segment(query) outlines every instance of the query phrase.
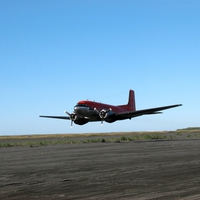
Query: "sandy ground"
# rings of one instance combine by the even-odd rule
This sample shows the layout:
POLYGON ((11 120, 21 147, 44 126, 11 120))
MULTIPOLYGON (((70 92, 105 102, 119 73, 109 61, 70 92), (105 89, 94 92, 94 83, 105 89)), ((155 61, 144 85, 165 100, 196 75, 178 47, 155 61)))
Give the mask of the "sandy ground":
POLYGON ((78 144, 56 145, 52 145, 37 147, 12 147, 0 148, 0 199, 35 199, 117 199, 162 199, 200 199, 200 139, 182 138, 184 139, 162 140, 150 140, 125 142, 78 144))

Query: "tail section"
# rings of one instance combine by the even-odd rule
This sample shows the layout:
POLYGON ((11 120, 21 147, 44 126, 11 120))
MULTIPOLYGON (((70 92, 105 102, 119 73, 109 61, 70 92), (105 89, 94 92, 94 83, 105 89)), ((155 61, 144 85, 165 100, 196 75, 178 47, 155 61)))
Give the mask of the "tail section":
POLYGON ((121 105, 120 107, 128 111, 135 111, 136 110, 135 99, 135 95, 133 90, 130 90, 129 93, 128 104, 124 105, 121 105))
POLYGON ((128 108, 128 110, 133 111, 137 110, 136 109, 135 100, 135 95, 133 90, 130 90, 129 93, 129 97, 127 106, 128 108))

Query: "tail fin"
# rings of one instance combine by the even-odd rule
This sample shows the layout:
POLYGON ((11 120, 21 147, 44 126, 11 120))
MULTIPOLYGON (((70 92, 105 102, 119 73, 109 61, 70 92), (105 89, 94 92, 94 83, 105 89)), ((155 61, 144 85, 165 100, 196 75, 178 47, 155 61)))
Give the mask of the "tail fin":
POLYGON ((128 110, 133 111, 137 110, 136 109, 135 100, 135 94, 133 90, 130 90, 129 93, 129 97, 127 106, 128 108, 128 110))
POLYGON ((135 111, 136 110, 135 99, 135 95, 133 90, 130 90, 129 93, 128 104, 124 105, 121 105, 120 107, 128 111, 135 111))

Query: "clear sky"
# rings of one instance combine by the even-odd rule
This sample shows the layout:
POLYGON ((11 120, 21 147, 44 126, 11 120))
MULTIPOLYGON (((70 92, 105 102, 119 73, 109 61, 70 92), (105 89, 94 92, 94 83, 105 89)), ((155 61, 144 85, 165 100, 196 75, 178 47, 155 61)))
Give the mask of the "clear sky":
POLYGON ((85 0, 0 0, 0 135, 42 134, 51 133, 73 133, 160 130, 173 130, 187 127, 200 126, 200 0, 195 0, 85 0), (39 115, 64 115, 64 109, 71 113, 75 104, 80 100, 93 100, 116 105, 127 103, 129 89, 135 90, 137 109, 142 109, 180 103, 184 106, 164 111, 162 115, 143 116, 129 120, 116 122, 112 124, 104 123, 102 127, 99 122, 89 123, 83 126, 75 125, 70 129, 70 121, 39 118, 39 115))

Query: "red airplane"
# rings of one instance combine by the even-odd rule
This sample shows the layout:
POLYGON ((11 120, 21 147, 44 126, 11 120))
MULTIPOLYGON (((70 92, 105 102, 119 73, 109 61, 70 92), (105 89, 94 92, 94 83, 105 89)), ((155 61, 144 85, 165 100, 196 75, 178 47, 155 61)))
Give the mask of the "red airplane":
POLYGON ((135 102, 135 98, 134 91, 130 89, 129 93, 128 104, 115 106, 86 100, 79 101, 75 107, 74 105, 74 112, 70 114, 69 112, 65 111, 65 113, 70 116, 41 116, 39 117, 51 118, 69 120, 71 120, 71 127, 73 123, 80 125, 83 125, 89 122, 97 121, 101 121, 101 124, 105 121, 109 123, 116 122, 114 121, 120 120, 131 119, 131 118, 149 114, 156 114, 163 113, 158 111, 169 109, 178 106, 182 106, 182 104, 178 104, 166 106, 147 109, 140 110, 136 110, 135 102))

